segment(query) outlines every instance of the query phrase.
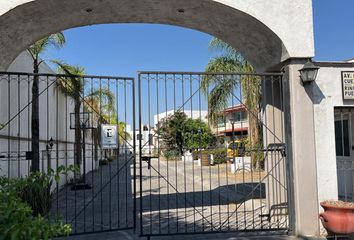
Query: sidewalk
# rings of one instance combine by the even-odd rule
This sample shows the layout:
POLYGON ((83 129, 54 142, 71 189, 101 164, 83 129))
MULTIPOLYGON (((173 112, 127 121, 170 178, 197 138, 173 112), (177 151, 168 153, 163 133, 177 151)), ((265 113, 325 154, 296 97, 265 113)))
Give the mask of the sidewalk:
MULTIPOLYGON (((176 240, 180 239, 187 240, 217 240, 221 239, 226 240, 248 240, 246 239, 255 240, 298 240, 302 239, 317 240, 323 240, 327 238, 299 238, 291 236, 281 235, 272 235, 268 232, 264 233, 260 232, 256 233, 248 233, 228 233, 206 234, 184 235, 167 236, 151 237, 151 240, 176 240)), ((96 234, 73 236, 65 238, 58 238, 58 240, 102 240, 100 239, 107 240, 142 240, 149 239, 146 237, 139 237, 132 232, 134 231, 122 231, 118 232, 115 232, 96 234)))

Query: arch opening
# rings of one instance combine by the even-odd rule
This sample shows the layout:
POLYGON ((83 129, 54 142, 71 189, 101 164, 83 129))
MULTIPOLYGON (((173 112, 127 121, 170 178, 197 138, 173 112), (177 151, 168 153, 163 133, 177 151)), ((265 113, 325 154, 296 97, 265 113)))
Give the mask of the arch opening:
POLYGON ((76 27, 98 24, 115 23, 153 23, 172 25, 193 29, 210 34, 228 43, 240 52, 246 59, 250 61, 257 71, 264 71, 280 63, 288 53, 281 39, 270 29, 264 24, 252 16, 234 8, 215 1, 194 1, 182 0, 177 2, 172 0, 149 0, 139 1, 123 0, 119 1, 109 0, 103 4, 98 0, 88 1, 53 0, 49 3, 43 0, 36 0, 19 6, 9 11, 0 17, 1 24, 0 31, 7 33, 0 36, 0 50, 2 54, 0 65, 1 70, 5 70, 20 52, 37 40, 52 33, 76 27))

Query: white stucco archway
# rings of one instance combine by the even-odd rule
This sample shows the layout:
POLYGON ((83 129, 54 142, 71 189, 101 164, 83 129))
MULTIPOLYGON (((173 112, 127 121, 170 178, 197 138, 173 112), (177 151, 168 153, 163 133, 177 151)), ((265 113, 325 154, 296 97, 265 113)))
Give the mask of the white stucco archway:
POLYGON ((293 221, 296 225, 295 233, 299 235, 317 235, 319 226, 318 219, 318 205, 314 139, 313 104, 309 95, 301 84, 298 72, 306 60, 314 56, 313 22, 312 15, 312 0, 163 0, 11 0, 2 0, 0 7, 0 70, 6 70, 13 60, 32 43, 46 35, 70 28, 88 25, 108 23, 154 23, 176 25, 201 31, 217 37, 227 42, 239 51, 251 62, 258 72, 276 68, 280 63, 284 63, 284 85, 287 102, 285 107, 289 109, 290 114, 285 116, 288 123, 286 129, 289 133, 292 161, 288 164, 293 167, 294 202, 295 212, 293 221))
POLYGON ((246 0, 197 0, 193 1, 187 0, 176 1, 172 0, 108 0, 104 1, 98 0, 78 0, 74 1, 68 0, 8 0, 0 6, 0 69, 5 70, 14 58, 29 45, 42 37, 65 29, 87 25, 107 23, 155 23, 175 25, 194 29, 211 34, 229 43, 238 50, 255 66, 258 71, 264 71, 289 58, 305 58, 314 56, 313 44, 312 7, 311 0, 292 1, 276 0, 266 2, 261 0, 252 1, 246 0))

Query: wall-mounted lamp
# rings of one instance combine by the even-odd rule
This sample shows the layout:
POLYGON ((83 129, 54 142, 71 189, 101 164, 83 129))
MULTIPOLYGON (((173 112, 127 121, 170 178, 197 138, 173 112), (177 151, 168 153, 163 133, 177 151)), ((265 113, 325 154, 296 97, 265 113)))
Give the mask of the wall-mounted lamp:
POLYGON ((54 141, 52 137, 47 141, 46 148, 47 152, 48 150, 52 150, 54 143, 54 141))
POLYGON ((315 66, 312 61, 309 60, 303 67, 303 68, 299 70, 301 77, 303 83, 305 84, 310 83, 316 80, 317 75, 319 68, 320 67, 315 66))

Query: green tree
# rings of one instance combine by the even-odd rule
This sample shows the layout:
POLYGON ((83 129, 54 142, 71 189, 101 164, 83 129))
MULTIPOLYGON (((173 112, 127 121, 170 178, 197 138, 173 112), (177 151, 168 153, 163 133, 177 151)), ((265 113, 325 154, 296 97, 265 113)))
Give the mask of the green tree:
POLYGON ((186 114, 180 111, 178 111, 174 113, 174 114, 159 122, 157 127, 158 131, 159 138, 162 140, 161 147, 164 151, 175 151, 177 150, 180 155, 183 155, 185 144, 185 139, 183 135, 185 131, 184 126, 184 124, 187 119, 187 118, 186 114))
MULTIPOLYGON (((204 77, 202 80, 201 87, 204 94, 209 96, 209 116, 213 124, 215 124, 225 108, 232 98, 236 89, 241 88, 243 94, 241 100, 247 109, 249 121, 248 138, 249 148, 253 149, 261 147, 262 143, 262 135, 261 133, 262 127, 259 123, 258 117, 260 112, 261 92, 261 80, 258 76, 244 75, 240 79, 233 77, 223 76, 225 77, 204 77)), ((255 71, 251 64, 243 58, 239 52, 226 43, 217 38, 213 38, 210 43, 210 50, 221 52, 221 55, 210 60, 206 67, 206 72, 214 73, 219 72, 255 73, 255 71)), ((257 160, 254 164, 258 169, 259 165, 259 161, 257 160)), ((259 159, 257 156, 252 156, 253 159, 259 159)))
POLYGON ((31 144, 33 157, 32 158, 32 162, 31 171, 39 171, 39 159, 40 155, 39 150, 39 78, 38 74, 40 65, 45 61, 40 59, 40 54, 46 51, 49 47, 53 47, 60 48, 64 46, 65 42, 65 38, 63 33, 59 32, 60 33, 53 34, 42 39, 38 41, 29 47, 28 50, 33 60, 33 72, 35 75, 33 76, 32 93, 31 128, 32 140, 31 144))
POLYGON ((185 135, 184 133, 185 144, 185 148, 188 150, 193 151, 199 149, 205 149, 209 147, 210 145, 216 141, 216 137, 213 135, 211 130, 207 124, 199 119, 193 119, 189 118, 185 121, 184 126, 185 135))
POLYGON ((177 111, 166 119, 159 122, 158 129, 159 137, 162 141, 162 147, 164 151, 174 151, 178 150, 179 155, 183 155, 185 150, 192 150, 208 148, 212 144, 215 142, 215 138, 207 124, 198 119, 187 118, 186 114, 180 111, 177 111))
POLYGON ((59 61, 53 61, 58 67, 58 74, 63 74, 66 76, 62 76, 57 80, 57 84, 60 90, 67 96, 71 97, 74 102, 75 130, 75 144, 74 148, 75 164, 80 165, 82 161, 81 143, 82 139, 81 132, 80 116, 80 112, 82 108, 82 104, 84 103, 83 109, 88 110, 94 114, 91 115, 95 116, 96 122, 97 120, 99 124, 103 119, 104 113, 103 107, 107 111, 113 110, 114 102, 114 96, 112 92, 107 89, 103 88, 97 89, 91 89, 85 97, 83 97, 85 90, 85 81, 84 77, 85 71, 83 67, 79 66, 74 66, 63 63, 59 61))

